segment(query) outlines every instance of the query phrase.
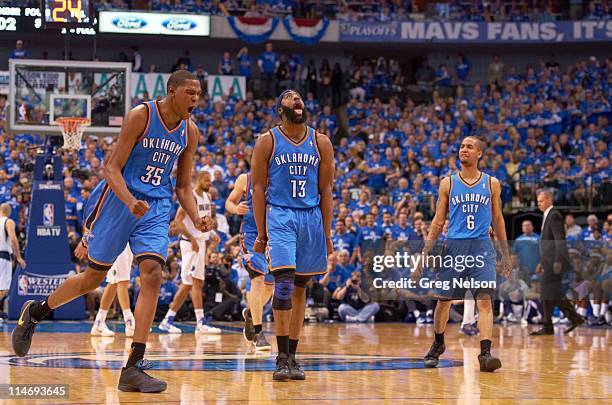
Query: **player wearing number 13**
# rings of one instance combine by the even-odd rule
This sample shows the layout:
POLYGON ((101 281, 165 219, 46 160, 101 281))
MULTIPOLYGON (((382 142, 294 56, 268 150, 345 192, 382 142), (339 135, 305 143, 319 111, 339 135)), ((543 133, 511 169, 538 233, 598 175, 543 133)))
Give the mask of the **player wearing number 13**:
POLYGON ((305 287, 311 276, 325 273, 327 265, 327 255, 331 253, 332 245, 330 235, 332 212, 332 185, 334 173, 334 162, 333 149, 330 138, 305 125, 306 116, 303 100, 296 90, 286 90, 278 98, 277 111, 281 119, 281 125, 260 136, 254 149, 252 162, 253 196, 253 208, 258 233, 253 248, 255 252, 263 253, 266 243, 268 247, 267 256, 269 269, 274 277, 273 308, 278 349, 277 368, 273 375, 273 380, 304 380, 305 375, 295 358, 296 351, 305 311, 305 287))
POLYGON ((29 351, 35 326, 54 309, 98 287, 115 260, 128 243, 139 264, 141 279, 141 288, 135 311, 135 330, 130 356, 119 380, 119 390, 126 391, 159 392, 166 389, 166 383, 143 372, 151 365, 143 359, 148 336, 154 315, 161 282, 161 269, 166 259, 172 194, 170 178, 173 165, 177 164, 176 194, 183 209, 198 230, 205 232, 211 229, 215 222, 209 217, 200 218, 193 194, 191 183, 193 160, 199 136, 195 125, 189 125, 189 118, 199 99, 201 92, 200 84, 196 77, 187 71, 181 70, 173 73, 167 81, 167 95, 163 100, 143 104, 132 109, 126 116, 119 136, 112 153, 105 163, 104 175, 106 183, 92 212, 86 220, 85 226, 89 233, 88 242, 89 265, 85 272, 69 278, 44 301, 28 301, 24 304, 19 321, 12 335, 12 346, 18 356, 25 356, 29 351))

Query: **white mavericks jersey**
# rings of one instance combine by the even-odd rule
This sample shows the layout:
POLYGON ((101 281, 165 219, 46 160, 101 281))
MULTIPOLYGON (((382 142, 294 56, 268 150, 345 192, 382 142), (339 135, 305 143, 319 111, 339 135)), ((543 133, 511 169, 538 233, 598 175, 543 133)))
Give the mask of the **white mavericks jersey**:
MULTIPOLYGON (((194 189, 193 194, 195 198, 199 216, 202 217, 207 216, 211 216, 212 211, 210 198, 207 192, 205 192, 201 195, 197 194, 194 189)), ((210 232, 202 232, 196 229, 196 228, 189 216, 186 216, 183 221, 187 229, 195 238, 204 240, 208 240, 210 237, 210 232)))
POLYGON ((0 217, 0 252, 5 252, 12 253, 12 249, 5 226, 8 219, 8 217, 0 217))

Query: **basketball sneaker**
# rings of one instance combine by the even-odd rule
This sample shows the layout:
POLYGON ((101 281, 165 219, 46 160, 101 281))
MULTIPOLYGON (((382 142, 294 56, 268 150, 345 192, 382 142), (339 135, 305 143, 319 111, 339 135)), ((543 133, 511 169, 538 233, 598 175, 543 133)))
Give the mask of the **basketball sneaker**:
POLYGON ((305 380, 305 373, 303 369, 300 364, 296 361, 295 355, 290 355, 289 360, 289 378, 293 380, 305 380))
POLYGON ((472 324, 465 324, 461 326, 460 331, 462 333, 466 335, 467 336, 473 336, 477 334, 478 332, 474 327, 472 324))
POLYGON ((182 333, 181 329, 180 329, 174 325, 172 321, 164 319, 158 326, 158 329, 164 332, 166 332, 170 334, 180 334, 182 333))
POLYGON ((250 311, 248 308, 244 308, 242 312, 243 317, 245 321, 244 320, 243 335, 246 341, 252 342, 256 334, 255 331, 250 311))
POLYGON ((501 368, 502 365, 499 359, 492 356, 490 352, 487 352, 479 354, 478 357, 481 372, 492 372, 497 369, 501 368))
POLYGON ((23 304, 20 317, 11 335, 12 345, 14 351, 16 355, 22 357, 28 354, 31 344, 33 334, 38 323, 31 316, 29 310, 31 305, 37 301, 29 300, 23 304))
POLYGON ((221 334, 221 329, 207 325, 202 321, 197 324, 195 332, 197 334, 221 334))
POLYGON ((125 333, 126 337, 132 337, 134 336, 135 328, 135 320, 133 318, 125 320, 125 333))
POLYGON ((279 353, 276 358, 276 368, 273 374, 273 381, 284 381, 290 378, 289 359, 285 353, 279 353))
POLYGON ((252 343, 254 347, 255 351, 267 351, 271 350, 271 346, 269 342, 267 340, 263 331, 259 332, 261 333, 256 334, 252 342, 252 343))
POLYGON ((424 364, 426 368, 433 368, 438 366, 439 360, 439 356, 443 354, 445 350, 445 343, 439 343, 434 341, 428 353, 424 358, 424 364))
POLYGON ((94 336, 112 337, 116 335, 115 334, 112 330, 109 329, 107 325, 104 321, 96 320, 92 326, 90 334, 94 336))
POLYGON ((155 393, 166 391, 167 385, 164 381, 152 377, 143 371, 152 368, 152 364, 148 360, 141 359, 135 365, 128 368, 122 368, 121 374, 118 386, 119 391, 130 392, 155 393))

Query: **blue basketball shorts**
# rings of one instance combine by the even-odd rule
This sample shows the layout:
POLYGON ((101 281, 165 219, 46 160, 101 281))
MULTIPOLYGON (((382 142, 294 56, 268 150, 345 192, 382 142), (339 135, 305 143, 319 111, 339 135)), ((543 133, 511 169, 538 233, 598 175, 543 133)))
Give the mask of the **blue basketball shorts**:
POLYGON ((463 299, 467 290, 471 290, 473 296, 477 297, 478 292, 494 293, 497 289, 496 260, 496 253, 491 240, 448 240, 446 248, 442 254, 442 267, 438 273, 436 278, 439 283, 436 286, 436 295, 446 299, 463 299))
POLYGON ((260 276, 264 276, 264 283, 269 284, 274 284, 274 278, 272 274, 268 272, 268 268, 265 255, 261 253, 253 252, 253 246, 257 236, 256 233, 249 232, 247 233, 242 233, 241 238, 241 253, 243 264, 247 270, 248 269, 250 278, 254 278, 260 276))
POLYGON ((89 268, 105 271, 109 269, 128 243, 138 262, 147 259, 152 259, 165 264, 169 242, 168 235, 168 230, 172 205, 171 199, 163 199, 153 198, 131 191, 137 199, 146 201, 149 205, 149 209, 145 215, 140 218, 136 218, 129 209, 114 193, 108 185, 104 185, 102 190, 85 221, 85 229, 87 236, 83 241, 87 243, 89 258, 89 268))
POLYGON ((316 207, 305 209, 296 209, 267 205, 267 225, 268 247, 267 251, 268 265, 271 272, 286 269, 295 269, 296 275, 316 275, 326 273, 327 265, 327 256, 325 236, 320 208, 316 207))

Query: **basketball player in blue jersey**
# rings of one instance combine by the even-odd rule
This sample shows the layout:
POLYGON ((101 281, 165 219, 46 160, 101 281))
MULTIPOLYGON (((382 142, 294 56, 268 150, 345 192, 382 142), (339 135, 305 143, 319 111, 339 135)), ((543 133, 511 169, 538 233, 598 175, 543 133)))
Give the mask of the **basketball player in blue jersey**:
POLYGON ((241 174, 236 180, 234 187, 227 199, 225 205, 226 209, 229 213, 243 216, 241 227, 241 252, 243 263, 249 275, 250 281, 250 290, 247 296, 248 308, 243 309, 243 315, 245 322, 243 333, 246 340, 252 343, 256 351, 270 350, 271 346, 268 342, 262 329, 262 323, 263 309, 272 295, 274 283, 274 278, 271 273, 267 271, 266 257, 261 253, 253 252, 253 245, 257 236, 257 230, 252 207, 252 183, 250 174, 241 174))
POLYGON ((286 90, 277 99, 277 110, 281 119, 281 125, 272 129, 258 138, 252 157, 253 204, 257 235, 253 248, 255 252, 264 253, 267 244, 268 267, 275 279, 273 306, 278 353, 273 379, 280 381, 289 379, 304 380, 306 375, 296 360, 295 355, 304 318, 306 298, 305 287, 311 276, 326 273, 328 255, 333 251, 330 232, 332 218, 332 193, 334 173, 334 153, 330 138, 305 125, 306 115, 303 100, 296 90, 286 90))
POLYGON ((135 331, 130 355, 119 380, 119 389, 123 391, 160 392, 166 390, 166 383, 145 373, 152 365, 143 358, 150 329, 154 316, 161 283, 161 269, 166 259, 172 195, 171 173, 175 162, 178 170, 175 189, 179 202, 198 229, 208 232, 215 223, 210 217, 199 217, 191 186, 191 172, 199 135, 195 125, 189 123, 190 114, 195 109, 201 93, 200 82, 188 71, 178 70, 171 75, 167 83, 167 96, 162 100, 143 103, 127 113, 113 151, 105 165, 104 176, 107 184, 93 211, 86 221, 86 226, 89 230, 88 245, 89 266, 84 272, 68 279, 43 301, 27 301, 22 308, 20 317, 12 336, 12 346, 17 356, 24 356, 28 353, 36 325, 54 309, 98 287, 113 263, 128 243, 139 264, 141 287, 135 311, 135 331))
MULTIPOLYGON (((478 170, 478 163, 483 154, 484 143, 476 137, 468 136, 461 143, 459 153, 461 171, 443 179, 440 185, 437 207, 422 254, 425 258, 433 249, 443 229, 448 212, 449 214, 449 226, 447 238, 447 246, 443 259, 446 266, 447 258, 452 258, 453 265, 441 269, 437 280, 445 284, 437 292, 439 297, 434 314, 435 340, 424 360, 425 367, 437 367, 439 356, 445 351, 444 334, 449 317, 449 312, 453 299, 463 299, 466 290, 465 285, 490 285, 486 288, 469 288, 476 300, 479 313, 478 325, 481 336, 481 352, 478 358, 481 371, 493 371, 501 367, 501 361, 490 354, 493 323, 492 301, 496 279, 496 253, 489 235, 489 228, 492 222, 496 237, 500 244, 502 255, 502 273, 508 278, 511 268, 501 201, 501 185, 497 179, 478 170)), ((411 277, 418 280, 421 276, 422 266, 418 266, 411 277)))

